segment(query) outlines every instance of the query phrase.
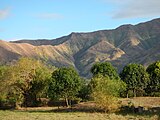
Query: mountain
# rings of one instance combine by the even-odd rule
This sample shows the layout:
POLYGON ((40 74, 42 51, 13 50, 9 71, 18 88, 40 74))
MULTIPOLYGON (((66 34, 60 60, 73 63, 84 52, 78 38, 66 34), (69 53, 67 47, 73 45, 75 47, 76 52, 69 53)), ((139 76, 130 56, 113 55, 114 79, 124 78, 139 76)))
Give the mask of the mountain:
POLYGON ((80 75, 86 77, 90 77, 91 75, 89 72, 92 65, 96 62, 101 62, 108 61, 112 63, 120 71, 123 67, 125 65, 133 62, 140 63, 146 66, 155 61, 160 59, 160 18, 153 20, 135 25, 123 25, 115 29, 109 30, 102 30, 93 32, 85 33, 71 33, 70 35, 55 39, 51 40, 42 39, 40 40, 24 40, 14 41, 10 42, 0 41, 0 59, 1 63, 11 62, 9 61, 15 60, 22 56, 32 57, 43 60, 47 62, 56 66, 73 66, 79 71, 80 75))

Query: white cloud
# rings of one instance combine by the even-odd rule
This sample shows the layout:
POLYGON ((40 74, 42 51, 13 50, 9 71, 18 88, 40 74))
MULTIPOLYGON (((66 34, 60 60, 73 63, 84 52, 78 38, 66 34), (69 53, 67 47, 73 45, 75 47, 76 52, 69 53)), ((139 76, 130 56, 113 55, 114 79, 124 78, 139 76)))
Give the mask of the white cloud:
POLYGON ((115 5, 117 5, 117 8, 114 12, 113 10, 113 14, 112 18, 116 19, 131 18, 153 17, 159 17, 160 15, 160 0, 127 0, 121 1, 116 0, 113 2, 109 1, 111 0, 105 0, 109 2, 110 2, 115 5))
POLYGON ((4 8, 6 9, 1 9, 0 12, 0 19, 4 19, 8 17, 9 17, 10 13, 10 8, 4 8))
POLYGON ((62 19, 64 17, 62 15, 54 13, 42 13, 35 16, 42 19, 52 19, 50 20, 54 19, 52 20, 58 19, 62 19))

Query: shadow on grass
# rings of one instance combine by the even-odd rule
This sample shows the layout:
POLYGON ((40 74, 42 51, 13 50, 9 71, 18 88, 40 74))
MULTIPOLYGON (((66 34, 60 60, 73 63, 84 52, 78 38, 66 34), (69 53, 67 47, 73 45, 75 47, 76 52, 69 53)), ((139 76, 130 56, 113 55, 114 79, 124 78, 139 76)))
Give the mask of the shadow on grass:
MULTIPOLYGON (((59 107, 55 108, 55 107, 48 109, 42 109, 44 108, 36 109, 32 109, 28 108, 21 110, 22 109, 18 110, 14 110, 17 112, 21 112, 36 113, 72 113, 76 112, 91 113, 105 113, 104 110, 98 109, 95 107, 87 107, 89 106, 83 107, 79 107, 75 106, 77 107, 66 108, 68 107, 63 107, 57 108, 59 107)), ((114 113, 117 115, 120 115, 125 116, 129 115, 134 116, 146 116, 151 117, 155 115, 159 116, 158 117, 158 120, 160 120, 160 107, 154 107, 146 109, 144 109, 141 111, 140 112, 137 108, 133 107, 132 107, 125 106, 121 107, 119 111, 114 113)))
POLYGON ((158 120, 160 120, 160 107, 159 107, 146 108, 140 107, 144 109, 139 110, 138 108, 132 107, 124 106, 122 107, 121 107, 120 111, 116 112, 117 115, 128 116, 126 115, 138 116, 136 115, 141 116, 149 116, 150 117, 156 115, 158 116, 158 120))
POLYGON ((103 113, 104 113, 103 110, 101 110, 94 108, 58 108, 60 109, 56 108, 58 109, 46 110, 15 110, 18 112, 22 112, 37 113, 62 113, 77 112, 92 113, 96 113, 94 112, 98 113, 96 112, 103 113))
POLYGON ((100 109, 99 110, 96 106, 92 105, 90 106, 83 104, 79 105, 80 104, 75 105, 71 107, 61 107, 63 106, 59 107, 41 107, 37 108, 39 107, 35 108, 37 107, 33 108, 35 107, 21 108, 17 110, 15 110, 13 111, 20 112, 24 112, 35 113, 39 113, 37 112, 42 113, 64 113, 73 112, 77 112, 92 113, 98 112, 100 113, 104 113, 104 110, 100 109))
POLYGON ((50 107, 49 109, 49 107, 45 109, 45 107, 43 108, 44 107, 40 108, 36 109, 37 108, 33 109, 35 108, 25 108, 17 111, 33 112, 35 112, 48 113, 46 112, 50 113, 52 112, 57 113, 61 113, 76 112, 81 112, 90 113, 99 112, 101 113, 105 110, 98 109, 95 104, 94 102, 89 102, 85 103, 87 102, 83 102, 81 103, 72 105, 71 107, 67 107, 63 106, 64 107, 60 106, 50 107))
POLYGON ((55 109, 51 111, 54 112, 58 112, 62 113, 73 112, 79 112, 92 113, 98 112, 102 113, 104 111, 96 108, 90 107, 86 107, 88 108, 65 108, 61 109, 63 108, 59 109, 55 109))

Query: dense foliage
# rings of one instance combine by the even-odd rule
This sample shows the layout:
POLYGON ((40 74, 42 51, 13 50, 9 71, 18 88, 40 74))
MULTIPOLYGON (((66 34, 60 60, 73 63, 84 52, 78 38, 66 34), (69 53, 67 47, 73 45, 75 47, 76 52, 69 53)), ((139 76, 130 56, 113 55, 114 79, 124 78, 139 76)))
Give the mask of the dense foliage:
POLYGON ((147 71, 149 73, 150 77, 150 81, 148 85, 146 90, 149 95, 154 96, 160 96, 160 61, 158 61, 148 66, 147 71))
POLYGON ((77 97, 82 99, 82 101, 86 101, 90 100, 91 96, 90 98, 91 90, 89 85, 90 81, 91 80, 89 80, 82 78, 81 79, 81 88, 77 95, 77 97))
POLYGON ((148 95, 153 96, 160 96, 160 60, 148 66, 146 71, 143 65, 137 64, 129 64, 125 66, 119 76, 115 68, 111 64, 107 62, 94 64, 91 69, 93 76, 90 80, 88 80, 81 78, 74 68, 70 67, 64 67, 56 69, 55 67, 47 66, 39 60, 32 59, 28 58, 22 58, 17 61, 9 65, 5 66, 0 66, 0 107, 6 106, 13 107, 17 107, 22 106, 26 107, 31 106, 40 106, 42 103, 42 99, 44 98, 48 100, 59 102, 63 100, 66 102, 66 106, 71 105, 71 100, 78 99, 84 101, 90 100, 94 100, 98 107, 106 111, 111 111, 109 110, 117 109, 118 105, 117 100, 118 97, 125 96, 124 93, 130 94, 131 97, 136 96, 148 95))
POLYGON ((142 95, 144 94, 144 90, 147 86, 149 82, 149 76, 146 71, 144 67, 143 66, 139 64, 136 64, 132 63, 134 64, 129 64, 124 67, 120 75, 121 79, 127 84, 127 93, 130 90, 132 90, 135 97, 136 97, 136 95, 138 94, 138 90, 142 95))
POLYGON ((48 92, 49 96, 52 99, 56 99, 54 98, 58 99, 61 98, 65 99, 66 103, 66 106, 69 106, 68 99, 73 99, 78 92, 81 88, 81 80, 77 72, 72 68, 67 68, 63 67, 65 68, 60 68, 52 73, 52 79, 50 80, 48 92))
POLYGON ((104 63, 97 63, 92 66, 91 71, 93 75, 94 76, 98 74, 100 74, 104 76, 109 76, 110 80, 111 79, 117 80, 120 79, 118 74, 116 68, 113 67, 111 63, 107 62, 102 62, 104 63))
POLYGON ((38 102, 37 99, 38 98, 42 97, 43 94, 46 90, 48 85, 47 83, 51 76, 51 70, 46 66, 39 61, 33 59, 27 58, 21 58, 14 64, 8 67, 8 69, 6 72, 4 71, 6 75, 4 76, 3 74, 2 76, 5 82, 3 91, 5 94, 5 100, 10 100, 14 103, 16 107, 23 105, 24 106, 36 106, 38 102))
POLYGON ((120 93, 124 91, 125 91, 126 86, 124 82, 120 80, 112 80, 114 79, 110 80, 110 78, 108 76, 106 77, 100 74, 99 74, 95 76, 91 79, 91 83, 90 84, 92 92, 92 96, 95 102, 97 103, 98 107, 99 107, 107 112, 108 112, 114 109, 117 109, 118 105, 117 100, 118 97, 120 97, 120 93))

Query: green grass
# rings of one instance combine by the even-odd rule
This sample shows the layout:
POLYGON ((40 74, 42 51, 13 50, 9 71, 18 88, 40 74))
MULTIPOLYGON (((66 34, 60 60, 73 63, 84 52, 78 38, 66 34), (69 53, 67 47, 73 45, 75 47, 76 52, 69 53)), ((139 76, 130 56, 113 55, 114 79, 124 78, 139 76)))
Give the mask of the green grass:
POLYGON ((142 115, 144 116, 136 115, 120 115, 122 114, 117 115, 114 113, 106 114, 108 113, 100 113, 92 112, 94 113, 80 112, 55 112, 46 110, 46 111, 44 110, 40 111, 42 110, 22 111, 12 110, 14 111, 9 110, 3 111, 1 109, 0 114, 0 120, 156 120, 160 119, 157 115, 150 116, 148 115, 142 115))

